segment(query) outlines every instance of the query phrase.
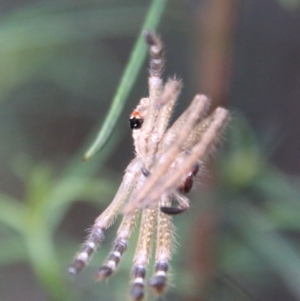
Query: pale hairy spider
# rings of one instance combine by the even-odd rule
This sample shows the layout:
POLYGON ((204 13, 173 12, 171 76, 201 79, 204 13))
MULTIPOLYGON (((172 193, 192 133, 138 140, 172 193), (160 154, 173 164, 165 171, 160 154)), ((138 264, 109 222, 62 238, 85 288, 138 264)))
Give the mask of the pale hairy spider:
POLYGON ((104 230, 110 227, 114 222, 119 212, 123 213, 123 219, 117 233, 113 248, 107 259, 97 272, 96 279, 101 280, 111 275, 116 269, 127 247, 130 236, 137 221, 141 217, 138 241, 133 261, 132 281, 130 294, 132 299, 139 301, 144 297, 145 276, 152 249, 155 242, 155 262, 154 275, 147 283, 159 294, 163 293, 167 284, 167 273, 172 253, 174 230, 172 222, 172 215, 180 213, 189 208, 189 201, 185 194, 192 188, 194 176, 203 168, 203 164, 213 150, 229 117, 228 111, 223 108, 218 107, 207 117, 210 101, 205 95, 196 95, 190 105, 173 124, 169 126, 170 117, 182 87, 181 82, 174 78, 170 79, 164 84, 162 78, 162 73, 164 65, 163 48, 160 38, 147 30, 144 34, 149 48, 150 56, 149 97, 141 99, 137 107, 133 112, 129 120, 134 142, 136 156, 127 166, 123 180, 112 202, 107 208, 96 220, 86 241, 77 255, 69 269, 69 273, 74 275, 84 268, 93 253, 104 238, 104 230))

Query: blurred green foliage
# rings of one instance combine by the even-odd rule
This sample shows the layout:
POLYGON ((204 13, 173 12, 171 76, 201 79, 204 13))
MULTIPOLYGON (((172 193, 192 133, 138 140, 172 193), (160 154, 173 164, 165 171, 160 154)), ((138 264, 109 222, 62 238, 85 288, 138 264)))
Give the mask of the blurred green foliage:
POLYGON ((228 150, 220 161, 219 171, 221 172, 218 199, 222 199, 222 195, 225 195, 226 204, 222 204, 225 214, 223 222, 233 231, 221 236, 220 244, 223 250, 222 255, 225 270, 236 279, 242 279, 248 273, 247 278, 252 273, 252 282, 255 278, 256 290, 263 285, 272 286, 273 277, 265 277, 266 270, 275 271, 285 285, 297 299, 300 295, 299 285, 300 273, 300 255, 299 248, 283 234, 299 230, 299 220, 298 215, 300 208, 299 197, 300 191, 299 186, 300 178, 296 176, 287 176, 277 169, 270 163, 267 150, 262 147, 263 143, 259 141, 250 126, 242 115, 236 113, 228 134, 228 150))
MULTIPOLYGON (((164 10, 164 1, 153 1, 154 11, 149 11, 149 1, 86 1, 82 2, 55 2, 33 5, 3 16, 0 22, 0 97, 2 109, 0 133, 1 140, 0 157, 1 175, 4 179, 0 187, 0 215, 1 231, 0 263, 4 270, 1 274, 0 295, 1 300, 7 300, 18 287, 8 277, 5 271, 17 263, 26 263, 26 273, 39 283, 31 290, 39 292, 41 300, 122 300, 127 291, 134 242, 129 248, 118 273, 108 284, 95 284, 90 277, 109 251, 110 243, 106 242, 85 271, 72 282, 65 271, 80 243, 82 237, 75 238, 66 230, 65 221, 76 202, 86 206, 96 215, 111 199, 121 180, 121 174, 105 164, 113 153, 113 160, 130 158, 130 149, 117 147, 122 135, 121 129, 111 132, 134 83, 142 65, 146 49, 141 42, 140 33, 143 27, 156 28, 164 10), (80 164, 81 157, 91 142, 105 117, 112 97, 121 103, 114 105, 104 137, 112 136, 100 154, 85 164, 80 164), (80 125, 73 131, 64 129, 72 126, 74 120, 83 126, 100 122, 94 130, 82 133, 80 125), (136 36, 139 40, 124 73, 124 78, 119 79, 136 36), (122 40, 121 54, 111 52, 116 38, 122 40), (10 288, 5 287, 5 283, 12 283, 10 288), (126 52, 127 40, 131 41, 126 52)), ((216 187, 202 196, 200 206, 196 205, 197 194, 193 195, 196 212, 205 211, 212 198, 217 201, 213 205, 221 212, 220 227, 218 234, 218 264, 223 273, 246 284, 244 288, 256 297, 262 286, 272 286, 271 270, 277 275, 296 298, 300 298, 300 256, 299 247, 294 241, 283 234, 299 231, 299 177, 285 175, 270 163, 268 153, 245 118, 236 112, 226 135, 226 150, 220 154, 216 167, 218 181, 216 187)), ((179 300, 192 293, 194 280, 184 265, 183 255, 186 251, 187 238, 192 222, 181 216, 175 221, 178 228, 178 250, 172 263, 174 274, 170 299, 179 300)), ((228 293, 228 288, 216 286, 212 300, 231 300, 237 294, 240 301, 250 299, 237 288, 228 293)), ((19 292, 25 300, 31 300, 33 292, 19 292)), ((113 239, 115 228, 107 233, 108 242, 113 239)), ((76 218, 81 217, 81 212, 77 213, 76 218)))

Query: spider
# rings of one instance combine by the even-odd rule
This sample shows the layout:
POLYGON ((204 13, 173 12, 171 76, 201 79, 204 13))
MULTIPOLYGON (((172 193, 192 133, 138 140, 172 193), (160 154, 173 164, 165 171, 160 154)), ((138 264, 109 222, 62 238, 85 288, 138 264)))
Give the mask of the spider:
POLYGON ((228 111, 220 107, 216 108, 212 113, 208 115, 210 101, 205 95, 196 95, 189 106, 170 127, 169 122, 174 107, 182 87, 181 81, 175 78, 171 78, 164 84, 162 78, 164 63, 163 47, 160 37, 149 31, 144 31, 144 38, 149 47, 150 63, 148 84, 149 88, 149 96, 141 99, 138 105, 131 115, 129 121, 134 142, 136 156, 127 166, 123 180, 112 202, 107 208, 96 220, 86 241, 77 255, 69 269, 69 273, 75 275, 83 269, 94 252, 104 238, 104 230, 110 227, 114 222, 119 212, 123 212, 123 219, 117 233, 113 248, 107 259, 96 273, 96 280, 102 280, 110 276, 116 269, 127 247, 130 236, 141 214, 139 236, 133 260, 132 280, 130 293, 132 300, 139 301, 143 299, 147 264, 149 263, 152 248, 155 240, 155 264, 153 277, 149 279, 148 284, 157 294, 162 294, 167 286, 167 274, 172 253, 172 247, 174 238, 173 215, 179 214, 189 208, 189 199, 184 195, 192 189, 194 177, 203 169, 203 165, 216 145, 229 117, 228 111))

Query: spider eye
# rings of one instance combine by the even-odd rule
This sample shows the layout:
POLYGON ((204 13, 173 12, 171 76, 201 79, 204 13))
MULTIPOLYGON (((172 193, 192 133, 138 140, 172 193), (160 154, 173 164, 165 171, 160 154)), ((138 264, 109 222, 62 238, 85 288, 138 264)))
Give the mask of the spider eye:
POLYGON ((140 118, 133 117, 129 119, 130 127, 132 130, 139 129, 141 128, 143 123, 143 119, 141 118, 140 118))

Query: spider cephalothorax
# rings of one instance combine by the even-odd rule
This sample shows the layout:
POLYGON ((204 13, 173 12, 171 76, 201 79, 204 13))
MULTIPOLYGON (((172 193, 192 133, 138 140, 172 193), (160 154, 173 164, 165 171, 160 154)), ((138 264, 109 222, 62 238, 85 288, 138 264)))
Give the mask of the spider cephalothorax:
POLYGON ((111 275, 115 270, 120 261, 122 255, 126 250, 130 236, 135 225, 141 215, 139 237, 133 261, 131 296, 133 300, 141 300, 144 296, 144 289, 147 266, 155 238, 155 271, 153 277, 147 283, 160 295, 166 287, 169 262, 172 254, 173 232, 172 215, 180 213, 189 208, 189 200, 184 194, 191 190, 194 178, 201 169, 205 161, 218 141, 220 134, 228 119, 228 111, 219 107, 207 116, 210 101, 205 95, 196 95, 190 105, 173 124, 169 126, 170 118, 181 89, 181 82, 174 78, 168 80, 165 85, 162 80, 163 62, 163 48, 160 38, 151 32, 145 31, 145 39, 149 47, 150 56, 149 97, 141 99, 137 107, 133 112, 129 120, 134 142, 136 156, 127 166, 123 180, 112 202, 102 214, 97 218, 85 243, 69 268, 70 274, 77 274, 85 265, 104 237, 103 231, 111 226, 119 212, 123 213, 123 219, 117 233, 113 249, 105 263, 101 266, 96 275, 96 280, 101 280, 111 275))

